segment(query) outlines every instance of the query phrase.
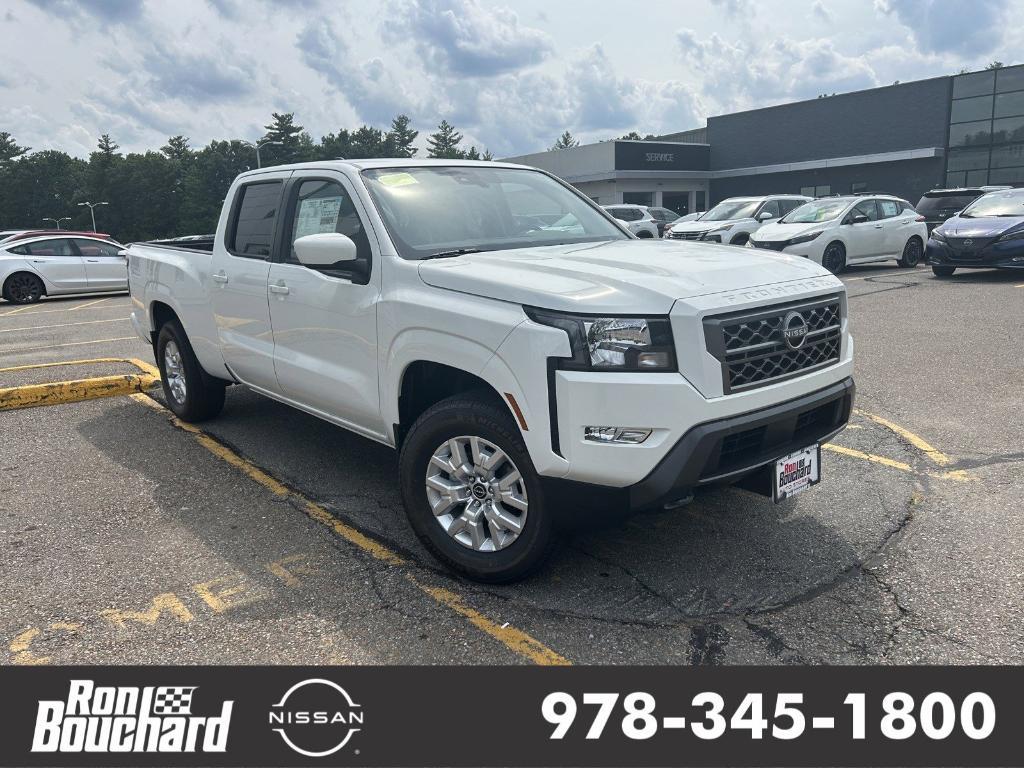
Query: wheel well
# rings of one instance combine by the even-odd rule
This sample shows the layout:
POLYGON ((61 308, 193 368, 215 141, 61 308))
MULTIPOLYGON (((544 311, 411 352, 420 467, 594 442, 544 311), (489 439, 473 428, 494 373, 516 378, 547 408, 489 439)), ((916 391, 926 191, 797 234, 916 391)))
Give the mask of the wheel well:
POLYGON ((405 436, 418 417, 434 404, 453 395, 474 391, 480 391, 492 400, 502 402, 505 408, 511 412, 497 391, 485 380, 473 374, 444 364, 423 360, 414 362, 407 367, 403 375, 399 397, 399 424, 395 425, 396 446, 401 446, 405 436))
POLYGON ((163 325, 170 320, 178 320, 177 316, 173 309, 168 305, 161 302, 154 302, 151 307, 151 311, 153 330, 151 333, 152 342, 155 346, 157 336, 163 325))
POLYGON ((644 230, 637 233, 637 237, 641 239, 652 239, 654 236, 649 232, 644 230))
POLYGON ((745 245, 749 239, 749 233, 743 233, 738 234, 730 240, 730 245, 745 245))
POLYGON ((916 240, 920 244, 923 246, 923 242, 922 238, 918 235, 914 234, 916 235, 912 235, 908 240, 908 242, 916 240))
POLYGON ((834 245, 838 246, 841 250, 845 258, 846 250, 845 245, 842 241, 838 240, 834 240, 827 244, 823 252, 829 248, 834 245))
POLYGON ((6 298, 6 288, 8 281, 20 274, 28 275, 37 279, 42 286, 42 294, 47 296, 46 281, 41 276, 28 270, 23 269, 14 272, 7 276, 4 281, 3 286, 4 293, 6 298))

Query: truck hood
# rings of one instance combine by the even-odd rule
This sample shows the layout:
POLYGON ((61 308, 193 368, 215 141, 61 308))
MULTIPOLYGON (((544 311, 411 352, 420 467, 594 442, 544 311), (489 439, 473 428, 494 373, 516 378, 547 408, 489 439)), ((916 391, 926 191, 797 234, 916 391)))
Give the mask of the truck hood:
POLYGON ((423 282, 436 287, 554 310, 585 313, 636 313, 667 314, 676 300, 831 275, 828 271, 806 259, 779 254, 764 254, 751 249, 684 242, 615 241, 495 251, 420 262, 418 271, 423 282))

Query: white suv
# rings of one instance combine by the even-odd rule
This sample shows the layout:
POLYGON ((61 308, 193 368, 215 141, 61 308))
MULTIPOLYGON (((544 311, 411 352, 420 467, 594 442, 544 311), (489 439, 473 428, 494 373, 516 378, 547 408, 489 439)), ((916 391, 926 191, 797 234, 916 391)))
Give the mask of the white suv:
POLYGON ((749 239, 749 246, 805 257, 821 264, 834 273, 839 273, 849 265, 896 259, 900 266, 915 267, 921 261, 928 235, 926 221, 906 200, 886 195, 872 196, 849 196, 818 199, 801 206, 778 222, 763 227, 749 239))
POLYGON ((610 215, 621 222, 635 235, 640 238, 656 238, 660 237, 658 225, 658 221, 652 216, 647 207, 639 205, 621 204, 620 205, 602 206, 610 215))
POLYGON ((759 197, 737 197, 724 200, 703 215, 697 220, 675 224, 666 234, 666 238, 740 245, 745 245, 751 234, 759 229, 764 223, 779 219, 812 198, 796 195, 771 195, 759 197))

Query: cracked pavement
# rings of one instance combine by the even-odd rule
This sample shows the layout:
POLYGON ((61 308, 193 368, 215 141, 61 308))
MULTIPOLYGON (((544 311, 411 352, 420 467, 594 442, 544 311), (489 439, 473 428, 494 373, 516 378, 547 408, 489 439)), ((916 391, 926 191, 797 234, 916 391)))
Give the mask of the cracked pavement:
MULTIPOLYGON (((574 663, 767 664, 961 663, 1016 664, 1024 662, 1024 453, 1024 362, 1018 354, 1024 295, 1016 276, 984 271, 936 280, 927 269, 901 270, 886 266, 853 268, 846 274, 856 346, 857 415, 835 443, 847 452, 825 451, 823 483, 783 506, 732 488, 704 491, 688 507, 599 524, 569 536, 546 570, 521 584, 488 588, 451 578, 428 556, 405 523, 392 451, 236 387, 230 389, 224 414, 202 427, 228 447, 408 561, 399 567, 377 561, 216 457, 158 413, 124 397, 0 414, 0 465, 0 623, 9 662, 96 663, 522 663, 525 659, 415 587, 419 581, 450 590, 497 626, 512 625, 574 663), (925 440, 949 460, 946 464, 871 416, 882 418, 925 440), (165 607, 150 623, 146 612, 158 596, 165 607)), ((69 326, 58 332, 3 334, 0 367, 87 357, 152 357, 140 340, 91 341, 131 335, 123 324, 69 326)), ((7 385, 65 378, 39 368, 21 373, 7 385)), ((96 307, 96 317, 116 317, 123 295, 96 307)), ((15 316, 21 329, 34 323, 30 309, 15 316)), ((74 318, 94 319, 85 308, 74 318)))

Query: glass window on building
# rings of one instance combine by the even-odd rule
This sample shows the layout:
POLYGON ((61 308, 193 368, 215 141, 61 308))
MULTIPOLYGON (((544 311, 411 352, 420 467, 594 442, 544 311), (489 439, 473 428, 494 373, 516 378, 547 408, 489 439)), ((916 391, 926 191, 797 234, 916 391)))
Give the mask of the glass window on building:
POLYGON ((1024 65, 1020 66, 1008 67, 997 70, 996 77, 996 92, 1001 93, 1012 91, 1024 90, 1024 65))
POLYGON ((988 184, 989 173, 988 169, 966 171, 966 186, 979 186, 988 184))
POLYGON ((671 210, 680 216, 686 216, 689 212, 689 192, 663 192, 662 197, 662 203, 663 207, 671 210))
POLYGON ((988 119, 992 117, 993 103, 993 95, 956 100, 952 101, 950 123, 958 123, 988 119))
POLYGON ((622 203, 627 204, 649 206, 654 206, 654 192, 624 192, 622 203))
POLYGON ((948 155, 948 161, 947 170, 952 171, 971 170, 985 168, 989 167, 989 147, 979 148, 951 150, 948 155))
POLYGON ((1024 116, 1008 118, 1000 119, 993 121, 992 139, 994 143, 999 143, 1013 141, 1024 141, 1024 116))
POLYGON ((805 186, 800 188, 800 194, 804 196, 811 197, 815 196, 814 192, 815 188, 814 186, 805 186))
POLYGON ((865 182, 855 182, 851 184, 851 194, 858 194, 867 192, 868 188, 868 184, 865 182))
POLYGON ((701 212, 706 211, 706 193, 703 191, 697 191, 695 195, 695 207, 696 211, 701 212))
POLYGON ((1014 93, 998 94, 995 98, 995 109, 994 116, 997 118, 1024 115, 1024 91, 1012 92, 1014 93))
POLYGON ((950 126, 950 133, 949 142, 951 147, 987 144, 991 142, 992 123, 989 119, 985 121, 962 123, 950 126))
POLYGON ((828 196, 832 194, 830 185, 817 185, 815 188, 815 197, 823 197, 828 196))
POLYGON ((1010 144, 993 148, 991 160, 991 167, 996 168, 1012 166, 1024 166, 1024 144, 1010 144))
POLYGON ((955 99, 985 95, 993 93, 995 79, 993 70, 956 76, 953 81, 953 98, 955 99))
POLYGON ((947 173, 945 186, 948 188, 958 188, 966 186, 966 172, 960 171, 952 172, 947 173))
POLYGON ((993 169, 990 174, 990 183, 995 184, 1024 184, 1024 167, 1019 167, 1015 168, 1011 168, 993 169))

